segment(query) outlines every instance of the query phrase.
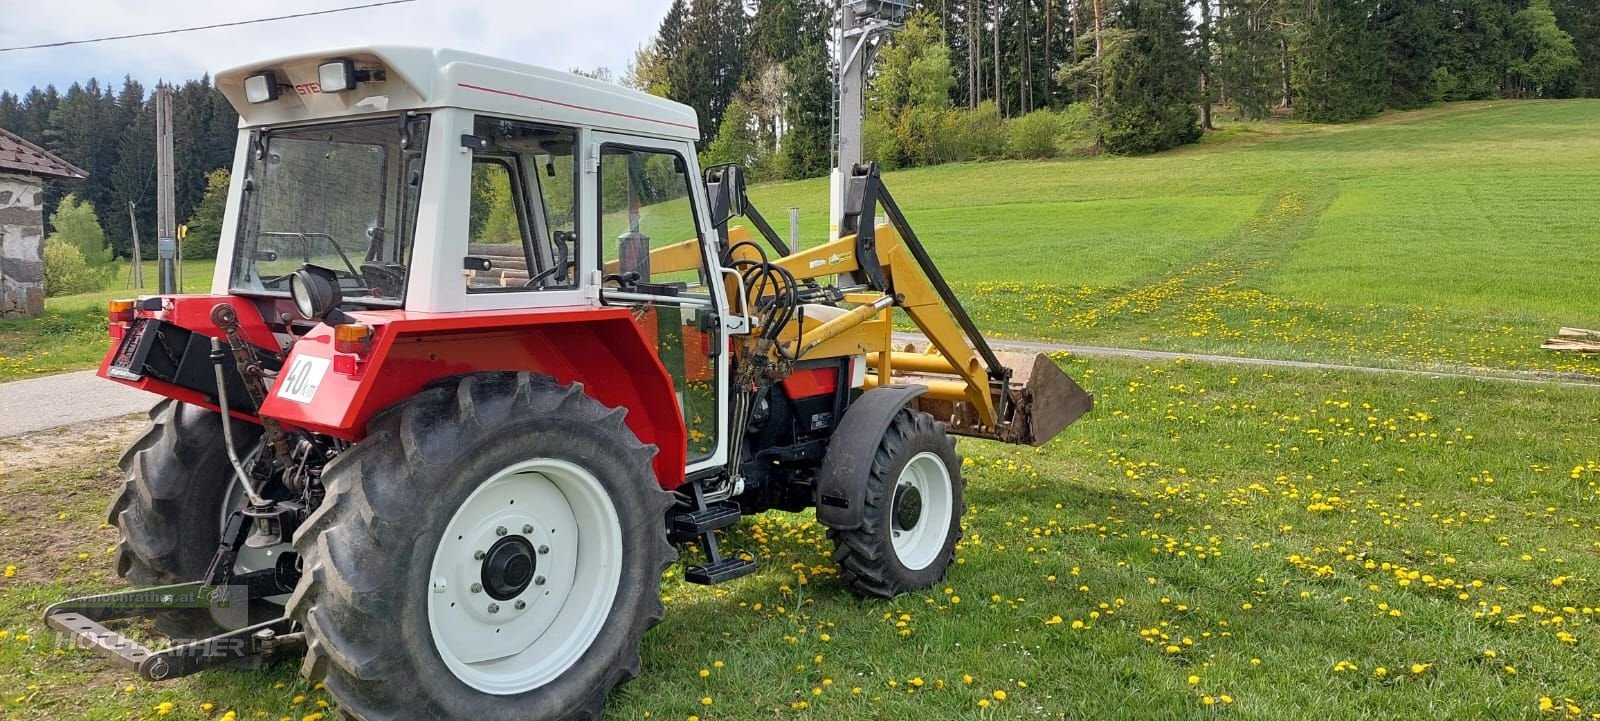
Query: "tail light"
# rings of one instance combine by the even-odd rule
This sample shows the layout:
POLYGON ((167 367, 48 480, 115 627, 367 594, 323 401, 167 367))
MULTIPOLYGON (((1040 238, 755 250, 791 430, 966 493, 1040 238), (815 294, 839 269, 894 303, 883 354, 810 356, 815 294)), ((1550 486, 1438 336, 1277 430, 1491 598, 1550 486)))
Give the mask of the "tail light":
POLYGON ((358 323, 354 324, 341 324, 334 327, 334 350, 340 353, 363 354, 370 350, 372 337, 372 329, 366 325, 358 323))
POLYGON ((136 300, 111 300, 108 304, 108 320, 113 323, 122 322, 132 322, 135 317, 136 300))

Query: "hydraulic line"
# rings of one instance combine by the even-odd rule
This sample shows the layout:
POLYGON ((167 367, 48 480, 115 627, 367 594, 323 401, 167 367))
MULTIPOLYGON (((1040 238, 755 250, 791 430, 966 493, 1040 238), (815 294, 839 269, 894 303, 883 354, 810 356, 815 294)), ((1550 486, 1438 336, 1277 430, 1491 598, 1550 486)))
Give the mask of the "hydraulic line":
POLYGON ((250 484, 250 475, 239 458, 235 449, 232 430, 232 422, 225 382, 224 361, 227 353, 222 349, 222 342, 214 338, 210 341, 212 348, 210 358, 212 362, 218 391, 218 403, 221 415, 224 442, 228 458, 236 474, 237 479, 252 506, 263 506, 267 503, 250 484))

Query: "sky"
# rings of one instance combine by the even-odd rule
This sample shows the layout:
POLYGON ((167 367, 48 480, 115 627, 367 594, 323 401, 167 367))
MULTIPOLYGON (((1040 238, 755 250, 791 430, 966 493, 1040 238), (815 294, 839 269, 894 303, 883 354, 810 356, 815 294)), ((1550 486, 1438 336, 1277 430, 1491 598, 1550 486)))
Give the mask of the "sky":
MULTIPOLYGON (((46 49, 0 52, 0 89, 23 94, 30 87, 54 83, 60 90, 93 76, 119 84, 129 74, 149 87, 160 79, 180 81, 240 65, 303 52, 383 44, 451 47, 558 69, 608 67, 620 78, 636 48, 651 39, 671 0, 415 0, 409 3, 252 25, 46 49)), ((366 4, 372 0, 275 0, 267 4, 219 0, 0 0, 0 48, 179 28, 366 4)))

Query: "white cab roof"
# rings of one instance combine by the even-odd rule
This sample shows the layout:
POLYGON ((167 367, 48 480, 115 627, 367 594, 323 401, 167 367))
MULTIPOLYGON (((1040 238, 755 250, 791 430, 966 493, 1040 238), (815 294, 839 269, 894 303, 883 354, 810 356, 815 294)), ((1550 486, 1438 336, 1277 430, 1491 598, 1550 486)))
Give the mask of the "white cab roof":
POLYGON ((411 109, 455 107, 497 115, 673 138, 699 140, 697 113, 689 106, 609 83, 568 73, 457 50, 401 46, 375 46, 297 55, 226 70, 216 75, 217 86, 239 113, 242 128, 411 109), (373 71, 380 80, 359 83, 355 91, 323 93, 317 83, 317 66, 335 59, 352 59, 359 71, 373 71), (255 104, 245 101, 244 78, 269 70, 275 73, 280 94, 276 100, 255 104))

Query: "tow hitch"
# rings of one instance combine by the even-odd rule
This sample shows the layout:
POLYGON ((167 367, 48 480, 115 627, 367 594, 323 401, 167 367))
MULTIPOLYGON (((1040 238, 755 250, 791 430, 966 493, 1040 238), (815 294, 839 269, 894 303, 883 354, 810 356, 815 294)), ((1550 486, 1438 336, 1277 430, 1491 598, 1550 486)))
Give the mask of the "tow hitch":
POLYGON ((241 611, 248 606, 248 594, 226 591, 240 586, 214 587, 203 581, 145 588, 73 599, 50 606, 45 613, 46 625, 71 637, 77 646, 98 651, 151 681, 159 681, 186 675, 217 666, 245 661, 252 667, 265 666, 285 653, 299 653, 303 646, 303 634, 292 632, 292 622, 286 618, 279 618, 210 637, 182 643, 157 651, 104 626, 103 622, 149 616, 176 607, 191 607, 195 604, 239 604, 241 611), (217 600, 219 596, 239 595, 241 600, 217 600))
POLYGON ((233 570, 238 551, 256 527, 255 519, 262 509, 248 508, 233 512, 224 531, 224 538, 205 580, 82 597, 57 603, 45 609, 45 624, 67 635, 80 648, 96 650, 152 682, 179 677, 217 666, 229 664, 260 668, 286 654, 303 652, 304 637, 286 616, 251 624, 248 617, 251 601, 292 592, 301 574, 293 563, 237 575, 233 570), (233 630, 202 639, 174 639, 176 645, 157 651, 105 626, 105 622, 149 617, 175 609, 206 609, 225 626, 240 626, 233 630))

